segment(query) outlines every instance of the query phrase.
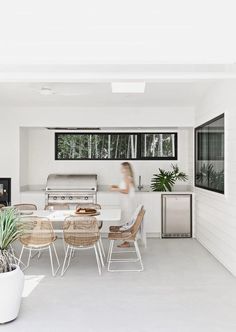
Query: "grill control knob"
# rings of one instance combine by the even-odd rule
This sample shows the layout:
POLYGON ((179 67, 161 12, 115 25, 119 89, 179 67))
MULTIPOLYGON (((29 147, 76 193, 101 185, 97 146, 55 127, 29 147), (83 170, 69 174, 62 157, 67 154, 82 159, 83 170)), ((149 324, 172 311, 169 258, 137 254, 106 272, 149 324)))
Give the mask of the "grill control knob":
POLYGON ((74 198, 71 196, 69 196, 69 200, 72 200, 74 198))
POLYGON ((65 200, 65 196, 63 196, 62 195, 61 200, 65 200))
POLYGON ((57 200, 57 196, 53 196, 53 200, 57 200))
POLYGON ((85 200, 88 200, 88 196, 85 196, 85 200))

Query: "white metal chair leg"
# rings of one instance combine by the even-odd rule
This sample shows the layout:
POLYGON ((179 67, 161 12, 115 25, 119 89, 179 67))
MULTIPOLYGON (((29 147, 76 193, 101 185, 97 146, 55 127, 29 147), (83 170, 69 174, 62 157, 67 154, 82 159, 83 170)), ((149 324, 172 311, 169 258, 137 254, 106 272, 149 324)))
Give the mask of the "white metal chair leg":
POLYGON ((98 270, 100 276, 101 274, 101 267, 99 258, 97 250, 96 245, 94 245, 94 249, 97 262, 98 270))
POLYGON ((19 267, 22 262, 21 260, 22 258, 24 249, 24 245, 22 245, 22 247, 19 258, 18 263, 18 265, 19 267))
POLYGON ((38 258, 40 254, 40 250, 37 252, 36 250, 35 254, 34 254, 30 257, 33 258, 37 256, 38 258))
POLYGON ((68 268, 69 266, 70 265, 73 252, 73 248, 70 248, 70 253, 68 263, 68 268))
POLYGON ((22 272, 23 271, 28 268, 30 263, 31 255, 32 250, 30 249, 29 248, 29 253, 27 261, 27 264, 26 265, 21 261, 24 249, 25 249, 25 247, 23 244, 21 252, 19 259, 19 263, 18 264, 20 267, 21 262, 24 266, 24 268, 22 268, 22 272))
POLYGON ((53 245, 54 253, 59 267, 60 269, 60 263, 57 252, 55 246, 54 242, 52 245, 53 245))
POLYGON ((14 264, 17 264, 17 261, 14 250, 11 244, 10 247, 10 252, 12 256, 14 264))
POLYGON ((134 243, 135 251, 127 251, 115 252, 113 253, 113 248, 114 240, 112 246, 111 244, 111 249, 109 253, 108 271, 111 272, 140 272, 144 270, 142 259, 138 245, 137 241, 134 241, 134 243), (132 269, 112 269, 111 266, 112 263, 135 263, 140 264, 140 268, 132 269), (125 259, 119 258, 112 258, 112 254, 118 254, 130 253, 135 252, 137 257, 138 258, 129 258, 125 259))
POLYGON ((52 275, 55 276, 53 263, 52 258, 51 247, 50 246, 48 247, 50 259, 51 265, 52 275))
POLYGON ((110 271, 110 267, 111 263, 112 253, 114 244, 114 240, 111 240, 110 242, 110 246, 108 258, 108 271, 110 271))
POLYGON ((100 244, 98 241, 97 245, 100 258, 102 266, 104 267, 104 262, 102 253, 100 244))
POLYGON ((67 248, 64 261, 62 270, 61 275, 62 277, 64 274, 67 270, 70 264, 72 255, 73 248, 68 245, 67 248), (67 259, 68 257, 68 262, 66 266, 65 268, 65 266, 67 259))
POLYGON ((55 272, 54 270, 54 266, 53 262, 52 253, 51 246, 48 247, 49 251, 51 266, 52 271, 52 275, 55 276, 57 273, 60 267, 60 264, 57 256, 55 246, 53 242, 52 246, 53 244, 54 251, 58 265, 57 269, 56 270, 55 272))
POLYGON ((138 256, 141 267, 141 270, 139 271, 143 271, 144 269, 142 259, 138 245, 137 241, 134 241, 135 248, 137 253, 137 257, 138 256))
POLYGON ((27 269, 28 268, 30 263, 31 255, 32 250, 30 249, 29 248, 29 253, 27 263, 23 270, 27 269))
POLYGON ((65 269, 65 265, 66 263, 69 250, 69 246, 67 246, 65 254, 65 256, 62 268, 61 275, 62 277, 64 275, 65 269))
POLYGON ((110 255, 111 249, 112 251, 112 245, 113 247, 112 241, 110 241, 109 248, 107 256, 107 263, 109 263, 110 255))
POLYGON ((103 244, 101 237, 100 236, 99 242, 101 249, 103 257, 105 258, 106 254, 105 256, 105 252, 103 244))

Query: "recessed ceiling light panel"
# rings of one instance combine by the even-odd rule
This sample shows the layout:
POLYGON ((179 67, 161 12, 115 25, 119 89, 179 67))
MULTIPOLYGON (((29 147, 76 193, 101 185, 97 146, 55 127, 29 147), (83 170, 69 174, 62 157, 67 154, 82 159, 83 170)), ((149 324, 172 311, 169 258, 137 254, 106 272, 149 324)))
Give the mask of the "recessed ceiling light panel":
POLYGON ((43 86, 42 88, 41 86, 40 93, 42 95, 50 95, 54 94, 54 92, 51 88, 47 86, 43 86))

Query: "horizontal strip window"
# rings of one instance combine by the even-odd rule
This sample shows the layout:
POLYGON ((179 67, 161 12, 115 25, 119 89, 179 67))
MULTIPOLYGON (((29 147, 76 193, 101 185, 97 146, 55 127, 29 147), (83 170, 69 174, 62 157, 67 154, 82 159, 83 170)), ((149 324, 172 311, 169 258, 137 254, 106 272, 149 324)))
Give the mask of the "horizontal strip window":
POLYGON ((177 132, 168 133, 166 132, 160 133, 55 133, 55 159, 58 160, 177 160, 177 132))
POLYGON ((196 128, 195 131, 195 186, 204 189, 224 194, 224 137, 224 114, 223 114, 196 128))

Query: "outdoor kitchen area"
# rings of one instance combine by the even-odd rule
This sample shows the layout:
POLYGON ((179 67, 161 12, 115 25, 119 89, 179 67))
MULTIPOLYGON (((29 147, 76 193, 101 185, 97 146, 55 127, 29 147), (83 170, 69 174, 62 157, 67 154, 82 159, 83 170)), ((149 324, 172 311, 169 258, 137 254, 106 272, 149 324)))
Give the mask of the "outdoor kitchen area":
POLYGON ((236 1, 211 0, 119 1, 12 0, 1 2, 0 19, 0 307, 0 332, 236 332, 236 93, 236 1))
MULTIPOLYGON (((184 182, 180 182, 173 187, 174 193, 187 194, 193 195, 192 185, 193 181, 192 175, 193 167, 192 154, 193 127, 179 127, 144 129, 138 130, 134 128, 125 129, 117 128, 103 128, 99 132, 98 128, 84 130, 59 128, 21 127, 20 132, 20 203, 34 202, 40 210, 51 205, 66 205, 73 210, 77 204, 88 203, 99 203, 102 207, 119 208, 122 204, 120 194, 111 190, 112 184, 119 184, 123 178, 120 172, 122 158, 134 158, 130 161, 134 169, 137 204, 143 204, 147 207, 145 218, 145 237, 160 237, 162 232, 161 201, 161 191, 154 191, 151 187, 152 176, 158 171, 158 163, 161 163, 162 169, 170 169, 172 164, 178 163, 178 167, 188 175, 188 179, 184 182), (72 153, 75 148, 74 141, 69 145, 67 143, 73 140, 82 140, 77 143, 84 155, 78 155, 76 161, 72 153), (159 138, 163 141, 163 145, 157 148, 155 154, 158 154, 158 162, 151 147, 152 143, 158 145, 159 138), (141 149, 142 156, 137 156, 140 144, 145 147, 141 149), (90 153, 85 147, 91 145, 90 153), (65 150, 59 150, 65 146, 65 150)), ((103 223, 101 232, 106 235, 112 222, 103 223)))

